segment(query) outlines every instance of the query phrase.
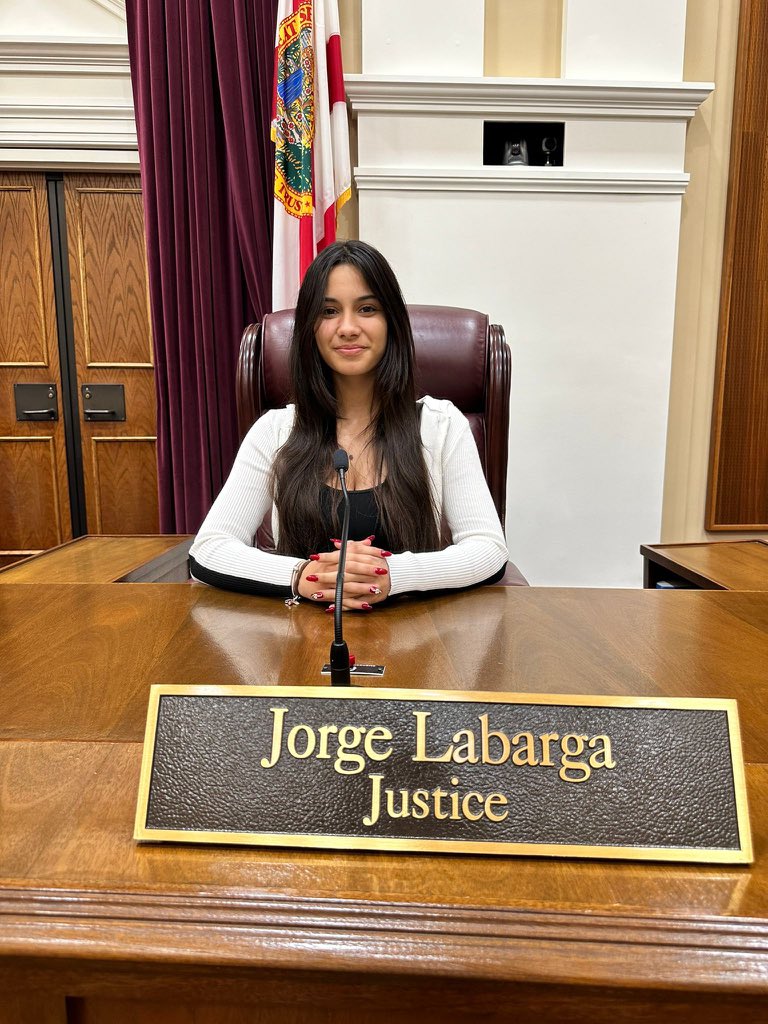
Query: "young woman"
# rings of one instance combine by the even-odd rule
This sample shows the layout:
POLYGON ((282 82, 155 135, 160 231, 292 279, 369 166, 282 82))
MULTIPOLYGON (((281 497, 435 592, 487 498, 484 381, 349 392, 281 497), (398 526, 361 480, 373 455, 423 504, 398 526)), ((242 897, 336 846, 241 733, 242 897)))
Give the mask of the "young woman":
POLYGON ((294 404, 262 415, 247 434, 229 477, 200 530, 190 552, 192 576, 199 581, 234 590, 328 604, 333 601, 339 555, 337 542, 342 514, 333 454, 340 447, 349 453, 350 528, 343 594, 344 608, 368 611, 388 597, 408 592, 466 587, 501 577, 508 557, 504 537, 467 420, 449 401, 415 397, 413 339, 407 310, 393 270, 379 252, 361 241, 337 242, 321 252, 307 271, 298 297, 290 357, 294 404), (271 508, 275 553, 253 547, 256 532, 271 508), (441 521, 447 528, 452 543, 441 546, 441 521))

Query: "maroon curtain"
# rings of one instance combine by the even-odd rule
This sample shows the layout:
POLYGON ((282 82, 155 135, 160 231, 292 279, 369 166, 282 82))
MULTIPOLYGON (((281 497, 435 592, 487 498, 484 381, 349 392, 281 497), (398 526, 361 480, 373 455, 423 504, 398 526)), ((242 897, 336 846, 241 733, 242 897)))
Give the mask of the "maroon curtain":
POLYGON ((270 309, 273 157, 269 135, 276 8, 276 0, 126 0, 126 14, 145 213, 150 295, 156 366, 160 527, 163 532, 195 533, 227 475, 238 444, 235 398, 235 375, 241 330, 270 309))

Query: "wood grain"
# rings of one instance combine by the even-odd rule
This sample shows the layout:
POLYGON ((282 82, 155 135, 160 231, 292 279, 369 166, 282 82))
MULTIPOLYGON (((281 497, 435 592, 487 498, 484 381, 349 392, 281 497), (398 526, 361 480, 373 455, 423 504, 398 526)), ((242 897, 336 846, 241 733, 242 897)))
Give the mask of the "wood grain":
POLYGON ((394 1021, 424 1024, 486 1024, 531 1022, 581 1024, 586 1020, 600 1024, 679 1024, 690 1019, 707 1024, 762 1024, 764 1017, 759 998, 699 992, 497 982, 412 975, 261 970, 216 967, 212 969, 134 965, 129 972, 116 964, 83 965, 75 961, 58 963, 56 972, 29 961, 12 974, 0 973, 6 989, 24 978, 29 986, 67 985, 70 991, 99 993, 68 998, 69 1024, 98 1021, 107 1024, 308 1024, 390 1024, 394 1021))
MULTIPOLYGON (((641 552, 661 566, 666 567, 704 589, 724 589, 744 591, 768 591, 768 544, 759 540, 712 543, 693 543, 674 545, 650 545, 641 547, 641 552)), ((662 570, 660 577, 665 577, 662 570)))
POLYGON ((768 245, 768 7, 759 0, 742 0, 737 60, 720 318, 706 529, 713 530, 768 530, 768 318, 768 245))
POLYGON ((100 175, 72 174, 65 176, 65 205, 67 214, 74 339, 79 384, 122 384, 125 389, 126 420, 122 422, 85 421, 80 395, 80 422, 88 530, 92 533, 152 533, 158 531, 156 454, 155 393, 142 207, 139 175, 100 175))
POLYGON ((93 508, 96 520, 95 533, 127 534, 151 533, 157 526, 159 517, 157 487, 156 439, 152 437, 101 437, 91 437, 91 456, 93 467, 93 508))
MULTIPOLYGON (((361 660, 386 664, 385 685, 408 688, 620 695, 733 697, 739 701, 746 758, 753 763, 768 763, 768 595, 729 592, 678 592, 488 588, 441 598, 400 602, 367 616, 349 616, 344 630, 351 651, 361 660)), ((27 586, 0 586, 0 620, 14 622, 13 633, 0 634, 0 663, 8 674, 0 691, 0 737, 95 740, 100 737, 141 742, 151 682, 316 685, 332 639, 328 617, 320 608, 306 604, 287 610, 281 601, 244 597, 199 585, 38 585, 32 601, 27 586)))
POLYGON ((38 994, 28 993, 20 996, 6 991, 0 1004, 0 1024, 71 1024, 68 1019, 66 1001, 63 995, 38 994))
POLYGON ((750 868, 519 858, 141 845, 131 839, 148 691, 153 682, 316 683, 332 635, 327 617, 316 607, 229 594, 201 586, 8 584, 0 593, 0 673, 0 989, 67 998, 68 1019, 84 1022, 254 1020, 313 1020, 428 1021, 526 1020, 759 1020, 768 985, 768 594, 731 592, 573 591, 526 588, 489 588, 428 600, 406 600, 348 620, 349 647, 359 656, 387 662, 387 686, 532 692, 734 696, 740 701, 756 859, 750 868))
POLYGON ((88 183, 87 179, 71 177, 67 181, 68 215, 73 219, 70 228, 77 242, 86 366, 133 364, 152 365, 150 320, 146 282, 147 276, 141 193, 137 177, 124 182, 109 178, 99 179, 98 183, 88 183))
MULTIPOLYGON (((648 983, 654 970, 669 983, 673 979, 657 962, 623 966, 621 952, 610 945, 624 939, 666 950, 691 943, 700 952, 727 953, 751 935, 755 950, 768 955, 768 898, 765 815, 752 815, 758 860, 752 868, 738 868, 485 856, 331 852, 287 849, 136 844, 132 838, 142 745, 113 742, 19 741, 0 744, 0 780, 4 789, 6 822, 0 842, 0 951, 20 955, 33 927, 41 947, 67 953, 62 934, 45 935, 45 919, 58 919, 70 929, 70 941, 92 941, 91 956, 123 954, 149 961, 162 949, 166 958, 180 962, 195 948, 204 952, 201 962, 234 964, 248 960, 248 946, 256 940, 272 951, 264 954, 272 965, 300 965, 302 952, 295 931, 314 932, 324 957, 332 957, 335 934, 370 929, 378 922, 383 934, 367 941, 394 967, 407 970, 408 948, 426 944, 433 956, 441 942, 458 965, 470 937, 497 947, 483 958, 494 957, 494 976, 522 977, 521 962, 510 962, 503 941, 565 939, 603 945, 604 980, 648 983), (121 917, 123 934, 116 939, 105 923, 121 917), (395 949, 386 947, 400 936, 402 961, 394 965, 395 949)), ((747 773, 752 808, 761 807, 768 796, 768 766, 751 765, 747 773)), ((552 964, 537 964, 533 950, 524 969, 528 979, 557 978, 552 964)), ((752 964, 732 965, 720 983, 746 984, 752 973, 752 964)), ((348 949, 343 967, 353 970, 356 950, 348 949)), ((468 977, 479 972, 467 960, 460 971, 468 977)), ((581 965, 581 981, 587 981, 595 965, 581 965)))
POLYGON ((71 536, 71 527, 64 427, 61 411, 61 382, 56 329, 52 261, 45 176, 40 173, 0 173, 0 439, 0 557, 9 560, 11 553, 30 552, 59 543, 71 536), (58 387, 59 421, 17 422, 14 398, 14 384, 51 383, 58 387))
POLYGON ((39 220, 35 184, 15 183, 4 176, 0 184, 0 364, 48 365, 49 358, 47 348, 48 334, 46 327, 48 313, 43 284, 40 230, 42 226, 39 220))
POLYGON ((60 492, 57 462, 56 438, 45 423, 37 424, 38 436, 0 437, 0 478, 3 482, 0 512, 2 519, 2 545, 7 549, 30 550, 50 547, 62 542, 66 535, 61 516, 62 496, 60 492))
POLYGON ((120 536, 85 536, 44 552, 19 564, 0 570, 0 584, 17 583, 103 583, 114 582, 190 541, 191 537, 179 535, 135 536, 128 538, 120 536))
POLYGON ((16 552, 10 551, 0 554, 0 568, 5 568, 25 560, 30 557, 41 553, 38 551, 18 551, 16 552))

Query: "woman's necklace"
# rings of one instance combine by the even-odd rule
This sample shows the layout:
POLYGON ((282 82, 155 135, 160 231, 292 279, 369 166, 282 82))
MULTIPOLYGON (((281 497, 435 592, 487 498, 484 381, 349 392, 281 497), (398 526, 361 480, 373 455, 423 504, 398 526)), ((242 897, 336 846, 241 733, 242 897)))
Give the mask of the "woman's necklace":
POLYGON ((364 461, 363 456, 374 440, 370 422, 364 429, 350 436, 348 441, 344 441, 337 432, 337 444, 347 452, 350 462, 347 478, 349 485, 352 489, 357 489, 358 482, 367 476, 371 476, 372 466, 366 466, 365 462, 371 463, 369 459, 364 461), (369 434, 368 439, 358 448, 356 443, 364 437, 367 432, 369 434))

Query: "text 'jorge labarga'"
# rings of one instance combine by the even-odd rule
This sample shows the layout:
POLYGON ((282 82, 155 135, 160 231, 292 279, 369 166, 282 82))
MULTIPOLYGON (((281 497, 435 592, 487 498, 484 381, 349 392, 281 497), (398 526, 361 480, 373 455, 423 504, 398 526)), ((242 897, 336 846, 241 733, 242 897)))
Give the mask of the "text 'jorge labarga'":
MULTIPOLYGON (((439 743, 429 734, 432 712, 413 710, 414 725, 412 761, 418 763, 441 763, 459 766, 480 764, 494 766, 556 768, 558 778, 565 783, 585 783, 595 770, 616 768, 610 736, 521 730, 513 734, 493 726, 487 713, 477 715, 476 724, 453 733, 449 743, 439 743)), ((273 718, 270 753, 259 761, 263 769, 273 768, 284 758, 330 760, 339 775, 357 775, 371 767, 371 763, 387 762, 395 750, 393 732, 380 723, 369 726, 326 724, 313 726, 305 723, 289 724, 287 708, 270 708, 273 718)), ((382 789, 383 775, 371 774, 371 811, 362 821, 367 827, 375 824, 383 810, 391 817, 399 817, 504 821, 507 799, 503 793, 482 794, 475 791, 461 792, 457 776, 450 778, 451 788, 399 790, 397 813, 393 813, 393 791, 382 789)))

